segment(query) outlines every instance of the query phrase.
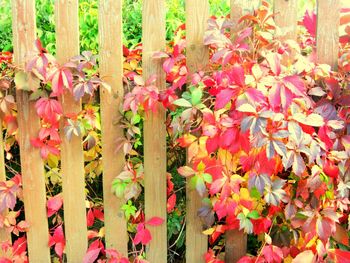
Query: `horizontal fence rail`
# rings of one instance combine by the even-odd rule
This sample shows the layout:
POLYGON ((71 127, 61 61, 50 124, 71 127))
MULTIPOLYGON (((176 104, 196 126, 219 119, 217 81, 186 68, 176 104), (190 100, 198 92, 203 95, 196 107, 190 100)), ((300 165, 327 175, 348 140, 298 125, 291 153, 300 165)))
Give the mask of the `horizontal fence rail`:
MULTIPOLYGON (((115 249, 127 256, 128 249, 127 223, 120 208, 124 201, 116 197, 111 191, 112 181, 123 169, 125 162, 122 151, 115 153, 114 145, 119 137, 123 135, 123 130, 112 124, 120 117, 119 108, 123 100, 122 58, 122 0, 99 0, 99 18, 100 70, 101 78, 111 86, 111 90, 101 87, 100 94, 102 129, 103 183, 106 247, 115 249)), ((27 91, 17 90, 17 101, 19 132, 18 137, 21 155, 21 167, 25 216, 30 225, 27 234, 29 261, 34 263, 39 262, 50 262, 50 250, 48 246, 49 231, 46 210, 46 197, 44 164, 37 149, 33 148, 30 143, 30 138, 36 137, 40 127, 40 121, 27 91)), ((61 129, 61 146, 62 188, 64 204, 64 225, 66 240, 66 247, 65 251, 68 262, 82 262, 87 249, 86 205, 85 186, 84 157, 81 137, 75 136, 68 140, 61 129)), ((147 115, 144 125, 145 179, 145 212, 146 220, 155 216, 166 219, 166 146, 165 111, 159 104, 157 112, 147 115)), ((154 52, 165 49, 165 0, 144 0, 142 25, 143 35, 143 76, 145 80, 155 73, 158 77, 156 85, 162 90, 166 84, 161 62, 151 58, 154 52)), ((318 61, 331 64, 333 68, 337 67, 338 52, 340 0, 317 0, 317 55, 318 61)), ((209 2, 205 0, 186 0, 187 44, 187 64, 190 72, 205 66, 209 59, 208 48, 202 44, 209 12, 209 2)), ((78 0, 55 0, 57 60, 62 64, 67 63, 70 58, 79 54, 79 31, 78 0)), ((14 60, 19 67, 23 68, 36 38, 35 9, 35 0, 12 0, 14 60)), ((187 189, 186 231, 186 263, 196 263, 204 261, 203 254, 207 251, 208 243, 207 237, 202 234, 203 230, 197 216, 197 211, 201 204, 201 199, 194 190, 187 189)), ((280 38, 297 39, 297 0, 283 1, 279 0, 274 3, 275 20, 277 25, 288 33, 280 38)), ((151 228, 152 240, 146 250, 147 258, 151 263, 160 263, 167 262, 167 224, 151 228)), ((234 230, 226 232, 226 262, 235 262, 247 252, 247 237, 242 231, 234 230)), ((231 16, 238 29, 237 22, 238 18, 251 11, 257 1, 231 0, 231 16)), ((76 103, 71 94, 66 93, 60 98, 65 113, 79 113, 82 106, 80 101, 76 103)), ((3 144, 0 142, 0 180, 6 180, 3 144)), ((0 231, 0 240, 10 240, 9 235, 0 231)), ((27 81, 30 86, 38 85, 30 76, 27 81)))

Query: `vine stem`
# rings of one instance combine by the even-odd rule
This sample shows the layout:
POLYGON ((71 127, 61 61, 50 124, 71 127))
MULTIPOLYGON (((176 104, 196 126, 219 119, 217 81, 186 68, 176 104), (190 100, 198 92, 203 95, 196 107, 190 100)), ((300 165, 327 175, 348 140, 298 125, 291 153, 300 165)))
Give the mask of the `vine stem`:
POLYGON ((169 247, 168 249, 170 249, 177 243, 180 238, 182 233, 184 230, 184 228, 186 224, 186 218, 184 218, 184 224, 183 224, 179 234, 177 238, 174 243, 170 246, 169 247))
MULTIPOLYGON (((257 263, 259 258, 260 258, 261 255, 263 250, 266 245, 266 239, 264 239, 264 242, 255 261, 254 263, 257 263)), ((274 219, 269 230, 268 235, 270 235, 272 228, 275 222, 276 218, 274 218, 274 219)))

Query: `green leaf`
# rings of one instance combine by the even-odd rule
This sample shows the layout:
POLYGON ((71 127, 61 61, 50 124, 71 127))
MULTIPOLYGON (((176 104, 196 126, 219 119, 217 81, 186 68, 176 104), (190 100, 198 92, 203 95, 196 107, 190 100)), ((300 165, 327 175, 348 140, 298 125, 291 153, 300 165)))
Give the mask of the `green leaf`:
POLYGON ((199 88, 197 88, 193 90, 191 94, 191 100, 193 106, 198 105, 201 101, 203 93, 201 89, 199 88))
POLYGON ((253 187, 250 192, 250 196, 258 200, 262 199, 261 198, 261 195, 257 188, 255 187, 253 187))
POLYGON ((16 88, 22 90, 29 91, 31 90, 28 84, 28 77, 27 73, 26 73, 22 71, 18 71, 20 72, 16 73, 14 80, 16 85, 16 88))
POLYGON ((202 196, 204 195, 206 191, 206 186, 203 177, 202 177, 197 174, 198 175, 193 176, 190 180, 190 186, 192 189, 196 189, 198 193, 202 196))
POLYGON ((172 103, 175 105, 182 107, 188 107, 186 108, 192 107, 192 106, 190 102, 182 98, 176 100, 172 103))
POLYGON ((244 230, 244 232, 249 234, 253 232, 253 225, 249 218, 247 218, 243 213, 239 213, 241 214, 238 214, 237 219, 239 219, 240 223, 240 230, 244 230))
POLYGON ((258 219, 260 216, 258 212, 259 211, 254 210, 252 211, 247 214, 247 218, 254 219, 258 219))
POLYGON ((210 183, 212 183, 212 176, 211 175, 207 173, 203 173, 202 176, 205 182, 210 183))
POLYGON ((123 205, 121 209, 124 211, 125 216, 128 221, 130 217, 130 216, 134 216, 136 214, 137 208, 133 205, 131 201, 129 199, 128 203, 123 205))
POLYGON ((115 179, 112 184, 112 189, 118 198, 122 198, 124 195, 126 184, 124 184, 121 180, 117 179, 115 179))

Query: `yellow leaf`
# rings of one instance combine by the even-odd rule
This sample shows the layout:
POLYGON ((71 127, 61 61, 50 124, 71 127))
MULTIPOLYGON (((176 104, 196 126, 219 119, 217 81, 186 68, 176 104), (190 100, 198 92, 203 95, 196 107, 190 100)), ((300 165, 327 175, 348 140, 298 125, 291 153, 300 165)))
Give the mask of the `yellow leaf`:
POLYGON ((203 231, 202 233, 205 235, 211 235, 215 232, 215 228, 210 228, 208 229, 203 231))
POLYGON ((246 188, 241 188, 240 191, 240 199, 246 200, 249 201, 251 200, 250 194, 248 189, 246 188))
POLYGON ((98 236, 100 237, 104 237, 105 235, 105 227, 102 227, 99 231, 98 236))
POLYGON ((317 240, 317 236, 315 236, 306 244, 306 248, 309 248, 315 245, 317 240))
POLYGON ((250 210, 243 206, 241 206, 243 214, 246 216, 249 214, 250 210))
POLYGON ((283 263, 291 263, 293 259, 294 258, 290 256, 292 255, 288 255, 288 257, 286 257, 283 261, 283 263))

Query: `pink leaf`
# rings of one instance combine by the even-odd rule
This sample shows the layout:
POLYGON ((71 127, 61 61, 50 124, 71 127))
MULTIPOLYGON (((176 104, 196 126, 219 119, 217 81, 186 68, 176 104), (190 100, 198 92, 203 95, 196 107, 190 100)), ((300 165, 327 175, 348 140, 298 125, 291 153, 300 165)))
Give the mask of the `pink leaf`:
POLYGON ((96 258, 97 260, 99 253, 100 255, 101 248, 96 248, 98 249, 91 250, 86 253, 83 259, 83 263, 92 263, 96 262, 96 258))
POLYGON ((47 207, 48 209, 47 216, 50 217, 54 214, 58 212, 61 208, 63 204, 63 200, 61 196, 59 195, 55 195, 57 196, 51 197, 49 198, 47 202, 47 207))
POLYGON ((303 20, 303 24, 311 36, 314 37, 316 36, 316 31, 317 27, 316 22, 316 13, 308 10, 305 14, 303 20))
POLYGON ((153 226, 157 226, 161 225, 164 221, 165 220, 159 217, 153 217, 147 221, 146 224, 153 226))

